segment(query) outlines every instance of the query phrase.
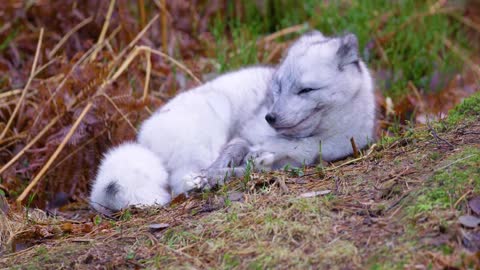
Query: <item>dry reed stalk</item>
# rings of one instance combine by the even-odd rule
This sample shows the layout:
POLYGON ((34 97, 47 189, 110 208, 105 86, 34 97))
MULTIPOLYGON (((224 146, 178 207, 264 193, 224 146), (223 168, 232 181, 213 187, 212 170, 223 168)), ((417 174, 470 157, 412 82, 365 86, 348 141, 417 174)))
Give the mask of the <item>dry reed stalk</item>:
POLYGON ((23 200, 24 200, 31 190, 39 181, 52 164, 63 149, 68 141, 73 135, 76 130, 83 119, 92 107, 93 103, 89 101, 74 124, 60 144, 52 155, 40 171, 16 200, 18 206, 20 206, 23 200))
POLYGON ((140 18, 140 26, 142 30, 145 27, 146 23, 146 18, 145 5, 144 0, 137 0, 137 2, 140 18))
POLYGON ((158 55, 168 60, 174 64, 178 67, 185 72, 193 79, 199 84, 202 84, 202 81, 197 77, 193 74, 193 72, 180 62, 166 54, 158 50, 152 49, 146 46, 142 46, 144 45, 138 47, 140 51, 141 50, 147 50, 154 54, 158 55))
MULTIPOLYGON (((45 106, 46 106, 51 103, 53 99, 61 88, 62 88, 67 81, 76 69, 79 66, 84 63, 94 50, 98 47, 103 47, 104 42, 101 44, 96 44, 93 46, 74 63, 72 67, 65 76, 62 81, 58 84, 53 92, 50 97, 45 104, 45 106)), ((40 118, 42 114, 44 109, 42 109, 38 112, 37 116, 33 122, 32 126, 35 126, 37 122, 40 118)), ((119 32, 120 28, 118 26, 110 35, 108 39, 113 39, 115 35, 119 32)), ((76 100, 75 98, 70 104, 68 108, 69 109, 75 104, 76 100)))
POLYGON ((13 89, 15 90, 11 90, 3 93, 0 93, 0 99, 2 99, 22 93, 22 90, 20 89, 13 89))
POLYGON ((97 44, 98 45, 91 55, 90 62, 94 61, 102 46, 99 45, 102 44, 103 45, 106 34, 107 31, 109 26, 115 3, 115 0, 111 0, 108 9, 105 21, 100 34, 97 44))
POLYGON ((102 96, 108 100, 112 105, 120 114, 128 124, 131 127, 135 133, 136 134, 138 132, 134 125, 132 124, 128 118, 120 109, 116 104, 109 96, 104 93, 102 93, 98 96, 102 96))
POLYGON ((149 85, 151 74, 152 67, 151 60, 151 52, 147 50, 146 52, 145 50, 146 64, 146 71, 143 95, 143 101, 145 102, 148 96, 149 85))
POLYGON ((310 27, 308 24, 304 23, 285 28, 280 30, 265 37, 258 41, 258 44, 263 44, 271 42, 276 39, 289 34, 296 33, 302 31, 308 30, 310 27))
POLYGON ((36 67, 38 63, 38 60, 42 43, 44 31, 44 28, 41 28, 39 37, 39 41, 38 41, 35 55, 31 70, 30 75, 24 88, 22 92, 22 94, 19 100, 14 109, 14 110, 2 132, 0 135, 0 140, 2 140, 8 131, 13 122, 14 119, 24 101, 27 92, 34 77, 36 73, 36 67))
POLYGON ((168 43, 167 20, 167 15, 166 0, 161 0, 161 19, 162 39, 162 48, 164 52, 164 53, 168 53, 167 50, 168 50, 168 46, 167 41, 168 43))
POLYGON ((130 64, 138 55, 144 51, 148 51, 151 53, 156 54, 168 60, 185 72, 199 84, 202 84, 201 80, 194 75, 193 72, 181 63, 173 58, 162 52, 142 45, 143 46, 137 46, 126 58, 118 69, 104 85, 108 85, 110 83, 114 81, 127 69, 130 64))
POLYGON ((68 39, 68 38, 84 26, 91 22, 93 19, 92 17, 88 17, 75 26, 64 36, 62 38, 52 50, 49 54, 48 52, 48 58, 52 58, 63 45, 68 39))
POLYGON ((125 54, 129 49, 133 48, 138 41, 152 25, 158 18, 158 15, 157 15, 152 18, 146 26, 146 27, 142 29, 132 41, 123 49, 120 52, 112 62, 110 68, 114 67, 118 62, 125 54))
POLYGON ((353 154, 354 158, 358 158, 360 156, 358 148, 354 139, 354 137, 351 137, 350 140, 353 152, 353 154))
POLYGON ((58 162, 56 164, 54 167, 49 169, 46 174, 47 174, 51 171, 53 171, 59 167, 65 162, 70 159, 70 158, 76 154, 81 150, 88 145, 93 142, 101 136, 108 130, 106 128, 91 138, 74 150, 68 154, 68 155, 58 162))
POLYGON ((331 165, 333 166, 324 170, 327 171, 332 171, 336 170, 341 167, 363 160, 367 158, 372 154, 375 149, 377 145, 378 144, 373 144, 369 149, 366 155, 347 161, 337 166, 331 165))

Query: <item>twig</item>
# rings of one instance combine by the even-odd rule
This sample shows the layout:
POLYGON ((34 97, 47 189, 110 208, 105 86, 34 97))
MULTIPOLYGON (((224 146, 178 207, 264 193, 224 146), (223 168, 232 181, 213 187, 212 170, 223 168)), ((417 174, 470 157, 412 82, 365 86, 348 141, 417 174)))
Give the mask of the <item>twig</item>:
POLYGON ((360 161, 368 158, 375 149, 377 145, 378 144, 373 144, 368 151, 366 155, 361 157, 350 160, 343 163, 337 166, 332 167, 330 168, 326 168, 325 171, 332 171, 336 170, 341 167, 354 163, 358 161, 360 161))
POLYGON ((106 98, 112 105, 120 114, 128 124, 133 130, 136 133, 138 133, 137 129, 135 127, 130 121, 127 117, 120 109, 116 104, 109 96, 104 93, 103 93, 99 95, 102 96, 106 98))
POLYGON ((158 15, 157 15, 152 18, 142 31, 140 31, 134 39, 123 49, 120 52, 112 62, 111 67, 114 67, 119 60, 123 57, 128 50, 134 47, 136 43, 140 40, 146 32, 153 24, 158 18, 158 15))
POLYGON ((91 108, 93 104, 91 101, 85 107, 82 112, 69 131, 61 143, 40 171, 16 200, 17 204, 20 206, 22 202, 31 190, 39 181, 52 164, 63 149, 68 141, 72 136, 85 116, 91 108))
POLYGON ((22 90, 20 89, 14 89, 16 90, 11 90, 0 94, 0 99, 6 98, 12 96, 22 93, 22 90))
POLYGON ((12 114, 9 119, 1 134, 0 135, 0 140, 2 140, 6 134, 12 124, 14 119, 20 108, 26 96, 26 94, 35 75, 36 67, 37 65, 43 38, 44 30, 44 28, 41 28, 39 37, 39 41, 38 41, 35 55, 34 60, 28 80, 22 92, 22 94, 12 113, 12 114))
POLYGON ((286 28, 280 30, 265 37, 258 41, 258 44, 263 44, 268 43, 276 39, 289 34, 296 33, 302 31, 307 30, 311 27, 307 23, 303 23, 286 28))
POLYGON ((56 53, 63 45, 68 39, 68 38, 76 32, 81 28, 91 22, 93 19, 92 17, 88 17, 75 26, 64 36, 62 38, 52 50, 48 54, 48 58, 52 58, 56 53))
POLYGON ((463 158, 457 160, 446 165, 434 170, 434 172, 438 172, 439 171, 447 168, 461 161, 462 161, 466 160, 475 156, 476 155, 472 154, 470 155, 469 155, 463 158))
POLYGON ((140 27, 143 29, 145 27, 146 23, 146 18, 145 5, 144 0, 137 0, 138 8, 140 16, 140 27))
POLYGON ((60 166, 66 161, 76 154, 82 149, 86 146, 94 141, 104 133, 108 129, 103 129, 103 130, 94 136, 81 145, 76 149, 70 153, 64 158, 60 161, 52 168, 47 172, 47 173, 54 170, 60 166))
POLYGON ((174 64, 189 75, 191 77, 199 84, 201 84, 202 83, 200 79, 195 76, 192 71, 191 72, 188 68, 178 61, 164 53, 158 50, 153 49, 142 45, 143 46, 138 46, 128 55, 126 59, 119 68, 112 76, 109 80, 104 83, 104 85, 106 85, 117 79, 127 68, 136 56, 143 51, 149 51, 152 53, 156 54, 165 58, 174 64))
POLYGON ((451 148, 455 148, 455 146, 451 143, 445 139, 441 138, 437 133, 433 127, 431 126, 429 121, 426 122, 428 128, 432 135, 436 140, 437 142, 440 141, 441 141, 445 143, 451 148))
POLYGON ((164 52, 165 53, 169 53, 167 52, 168 48, 168 44, 167 19, 167 15, 166 0, 161 0, 161 6, 160 4, 161 14, 161 19, 162 39, 162 48, 164 52))
POLYGON ((145 53, 146 61, 146 71, 144 88, 143 97, 143 101, 145 102, 148 96, 149 83, 150 81, 152 67, 151 60, 151 53, 148 49, 145 53))
POLYGON ((90 60, 90 62, 94 61, 96 59, 97 55, 101 48, 100 44, 103 44, 110 22, 111 16, 112 15, 115 4, 115 0, 111 0, 108 8, 107 13, 99 38, 97 42, 97 46, 98 45, 91 55, 90 60))
POLYGON ((465 193, 455 202, 453 207, 454 209, 457 208, 458 204, 467 196, 471 193, 473 192, 473 190, 469 190, 465 193))
POLYGON ((53 118, 36 136, 20 151, 6 164, 0 169, 0 175, 8 168, 13 164, 29 149, 50 129, 53 125, 55 125, 60 118, 58 115, 57 117, 53 118))
POLYGON ((359 151, 355 142, 354 137, 351 137, 350 140, 353 152, 353 156, 356 158, 360 157, 359 156, 359 151))

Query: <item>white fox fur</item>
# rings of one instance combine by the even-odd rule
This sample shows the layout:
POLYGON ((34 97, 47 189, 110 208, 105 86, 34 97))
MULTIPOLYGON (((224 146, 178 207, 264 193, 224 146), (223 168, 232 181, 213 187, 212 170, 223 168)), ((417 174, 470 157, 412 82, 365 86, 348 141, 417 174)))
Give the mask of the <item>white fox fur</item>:
POLYGON ((118 210, 130 205, 152 205, 156 204, 163 205, 169 202, 171 197, 168 191, 168 175, 164 167, 160 158, 150 150, 137 143, 129 142, 112 149, 105 154, 92 187, 90 199, 91 205, 97 210, 104 213, 109 213, 113 210, 118 210))

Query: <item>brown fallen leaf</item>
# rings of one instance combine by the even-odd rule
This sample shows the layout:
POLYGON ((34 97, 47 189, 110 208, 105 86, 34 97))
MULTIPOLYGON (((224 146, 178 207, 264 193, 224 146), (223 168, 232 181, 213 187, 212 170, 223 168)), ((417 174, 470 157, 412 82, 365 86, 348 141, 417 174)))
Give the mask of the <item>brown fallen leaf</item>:
POLYGON ((469 200, 468 204, 472 210, 475 214, 480 215, 480 196, 478 197, 476 197, 470 200, 469 200))
POLYGON ((9 210, 9 206, 7 201, 3 195, 1 193, 0 195, 0 214, 8 214, 9 210))
POLYGON ((65 233, 71 233, 73 231, 73 227, 72 223, 68 222, 64 223, 60 225, 61 230, 65 233))
POLYGON ((480 218, 474 216, 468 215, 462 215, 464 216, 460 216, 458 220, 460 224, 461 224, 466 227, 471 228, 475 228, 480 225, 480 218))
POLYGON ((331 193, 331 190, 323 190, 321 191, 317 191, 307 192, 300 195, 300 197, 304 198, 308 198, 313 197, 324 195, 331 193))
POLYGON ((242 202, 244 199, 244 194, 242 192, 238 192, 234 191, 233 192, 229 192, 228 195, 228 199, 233 202, 242 202))
POLYGON ((149 229, 151 232, 155 232, 160 231, 169 227, 171 226, 167 223, 159 223, 157 224, 151 224, 149 225, 149 229))

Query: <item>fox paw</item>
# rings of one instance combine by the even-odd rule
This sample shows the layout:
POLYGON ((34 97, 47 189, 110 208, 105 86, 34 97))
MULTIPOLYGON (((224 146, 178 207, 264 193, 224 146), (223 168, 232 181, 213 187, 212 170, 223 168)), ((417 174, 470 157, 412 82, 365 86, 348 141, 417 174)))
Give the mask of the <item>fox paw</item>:
POLYGON ((275 157, 274 153, 262 151, 257 151, 259 152, 252 152, 247 155, 248 160, 253 160, 254 164, 257 169, 264 170, 271 170, 274 162, 275 161, 275 157))
POLYGON ((186 188, 186 190, 200 189, 204 189, 209 188, 209 182, 206 176, 202 174, 194 173, 192 173, 187 175, 183 178, 186 188))

